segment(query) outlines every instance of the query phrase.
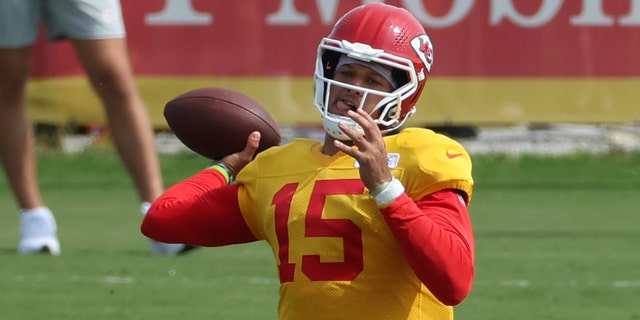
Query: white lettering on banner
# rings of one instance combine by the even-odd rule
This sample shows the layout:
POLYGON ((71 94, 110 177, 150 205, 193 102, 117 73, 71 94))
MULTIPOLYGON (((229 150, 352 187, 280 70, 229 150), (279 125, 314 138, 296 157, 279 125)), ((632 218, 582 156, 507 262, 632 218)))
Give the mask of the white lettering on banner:
MULTIPOLYGON (((268 15, 266 19, 268 25, 307 25, 309 21, 309 16, 298 11, 297 10, 294 4, 294 0, 283 0, 279 9, 276 13, 268 15)), ((340 0, 316 0, 315 2, 319 12, 322 25, 329 25, 333 24, 337 16, 337 10, 340 0)), ((385 2, 382 0, 363 0, 361 4, 365 4, 379 2, 385 2)))
POLYGON ((572 17, 570 21, 572 25, 582 26, 586 25, 599 26, 610 26, 614 24, 614 20, 612 16, 606 15, 603 11, 602 0, 584 0, 581 13, 579 15, 572 17))
MULTIPOLYGON (((571 18, 571 24, 578 26, 610 26, 614 25, 614 18, 610 15, 606 15, 603 9, 604 0, 583 0, 583 6, 580 14, 571 18)), ((640 25, 640 0, 630 0, 630 11, 628 15, 620 17, 619 22, 620 26, 627 26, 640 25)))
POLYGON ((336 13, 339 2, 339 0, 317 0, 316 2, 320 14, 320 18, 323 25, 327 25, 332 23, 336 18, 336 13))
MULTIPOLYGON (((568 1, 564 0, 543 0, 539 10, 534 15, 526 16, 519 13, 513 5, 514 0, 491 0, 489 25, 498 25, 504 20, 509 20, 520 27, 533 28, 545 25, 555 18, 559 10, 568 1)), ((434 28, 445 28, 456 24, 465 19, 475 4, 477 0, 454 0, 449 13, 439 18, 434 17, 429 14, 423 4, 423 0, 403 0, 403 6, 412 12, 420 22, 434 28)), ((614 24, 614 18, 603 11, 603 0, 582 0, 582 10, 579 15, 571 17, 570 24, 577 26, 610 26, 614 24)), ((619 25, 640 25, 640 0, 630 0, 630 14, 620 17, 619 25)))
POLYGON ((279 9, 276 13, 267 15, 266 21, 268 25, 304 25, 308 24, 309 19, 308 15, 298 12, 293 2, 295 0, 283 0, 279 9))
POLYGON ((627 26, 639 26, 640 24, 640 0, 633 0, 630 4, 631 9, 629 14, 621 17, 619 21, 620 25, 627 26))
POLYGON ((211 25, 213 22, 213 18, 212 14, 199 12, 193 8, 191 0, 166 0, 164 9, 160 12, 147 14, 145 18, 146 25, 211 25))
POLYGON ((405 0, 403 3, 405 8, 409 11, 424 25, 435 28, 444 28, 452 26, 463 20, 469 13, 475 3, 475 0, 455 0, 448 14, 439 18, 431 16, 427 11, 423 4, 423 0, 405 0))
MULTIPOLYGON (((530 15, 524 15, 515 8, 514 3, 521 0, 489 0, 489 26, 495 26, 507 21, 524 28, 536 28, 546 25, 555 18, 562 7, 567 3, 581 3, 581 10, 579 14, 570 17, 569 24, 573 26, 613 26, 616 22, 615 17, 605 12, 603 6, 605 0, 540 0, 539 10, 530 15)), ((145 21, 148 25, 212 25, 214 16, 210 13, 199 12, 193 8, 192 0, 165 0, 165 7, 159 12, 146 14, 145 21)), ((450 11, 439 17, 431 15, 427 10, 425 0, 402 0, 401 5, 414 14, 421 23, 432 28, 445 28, 453 26, 466 19, 474 7, 478 0, 452 0, 450 11)), ((265 20, 266 25, 292 25, 306 26, 310 24, 310 18, 308 14, 298 10, 295 5, 295 0, 281 0, 277 12, 266 15, 265 20)), ((337 10, 341 0, 315 0, 314 3, 318 9, 320 21, 324 25, 332 25, 338 17, 337 10)), ((629 13, 619 17, 618 24, 622 26, 640 26, 640 0, 628 0, 630 8, 629 13)), ((362 0, 361 4, 379 2, 384 4, 384 0, 362 0)), ((312 2, 308 0, 307 4, 312 2)))
POLYGON ((490 25, 498 25, 504 19, 509 18, 515 24, 524 27, 534 28, 544 25, 554 18, 562 5, 562 0, 543 0, 542 5, 538 12, 536 14, 529 16, 523 16, 514 8, 512 0, 492 0, 492 8, 490 18, 490 25))

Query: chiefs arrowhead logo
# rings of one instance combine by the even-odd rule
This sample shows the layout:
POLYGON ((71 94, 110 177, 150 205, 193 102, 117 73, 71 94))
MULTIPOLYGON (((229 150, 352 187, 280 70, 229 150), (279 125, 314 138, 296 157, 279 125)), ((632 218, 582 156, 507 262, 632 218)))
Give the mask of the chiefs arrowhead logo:
POLYGON ((416 37, 411 40, 411 45, 414 50, 418 56, 425 66, 428 72, 430 72, 433 63, 434 57, 433 51, 434 52, 432 43, 429 37, 425 34, 416 37))

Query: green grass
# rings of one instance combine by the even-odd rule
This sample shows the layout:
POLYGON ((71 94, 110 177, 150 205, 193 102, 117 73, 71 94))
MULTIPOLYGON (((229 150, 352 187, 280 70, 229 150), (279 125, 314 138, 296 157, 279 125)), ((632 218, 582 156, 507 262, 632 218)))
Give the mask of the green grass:
POLYGON ((476 238, 476 281, 471 295, 458 309, 458 319, 640 319, 640 276, 638 248, 640 237, 640 157, 636 155, 619 155, 606 157, 577 156, 558 159, 529 157, 516 160, 503 157, 477 158, 474 164, 476 183, 475 197, 471 208, 476 238))
MULTIPOLYGON (((99 150, 77 155, 50 154, 42 157, 39 168, 43 195, 57 217, 63 253, 60 257, 40 256, 20 256, 16 254, 18 215, 4 176, 0 176, 0 303, 2 319, 242 319, 276 319, 278 285, 270 249, 263 243, 197 250, 189 255, 178 257, 149 256, 148 242, 139 232, 139 203, 129 179, 115 156, 107 151, 99 150)), ((557 159, 530 157, 515 159, 504 157, 474 157, 476 187, 471 209, 476 237, 476 281, 471 295, 457 309, 456 319, 640 319, 640 255, 638 249, 640 237, 640 154, 597 157, 581 155, 557 159)), ((189 176, 207 164, 207 160, 189 155, 161 157, 167 186, 189 176)))

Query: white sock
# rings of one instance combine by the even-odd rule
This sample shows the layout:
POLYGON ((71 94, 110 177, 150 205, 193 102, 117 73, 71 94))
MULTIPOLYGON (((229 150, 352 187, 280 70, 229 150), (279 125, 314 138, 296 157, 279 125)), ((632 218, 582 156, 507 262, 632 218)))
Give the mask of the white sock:
POLYGON ((141 213, 145 216, 148 211, 151 205, 151 203, 147 202, 143 202, 141 205, 141 213))

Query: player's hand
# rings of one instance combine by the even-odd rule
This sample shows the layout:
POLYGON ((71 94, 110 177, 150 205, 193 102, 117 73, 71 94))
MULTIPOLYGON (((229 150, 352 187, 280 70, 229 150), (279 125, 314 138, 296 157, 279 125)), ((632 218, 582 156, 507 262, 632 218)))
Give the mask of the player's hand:
POLYGON ((334 140, 334 145, 340 150, 356 159, 359 164, 359 169, 360 177, 366 187, 372 191, 376 189, 386 182, 391 181, 392 175, 388 165, 386 146, 381 132, 371 116, 362 109, 358 109, 355 111, 349 111, 347 115, 357 123, 362 128, 361 132, 341 122, 339 125, 340 129, 353 141, 354 147, 349 146, 338 140, 334 140))
POLYGON ((248 136, 246 146, 242 151, 225 156, 221 161, 228 167, 234 177, 242 170, 254 157, 257 150, 259 146, 261 135, 259 131, 254 131, 248 136))

